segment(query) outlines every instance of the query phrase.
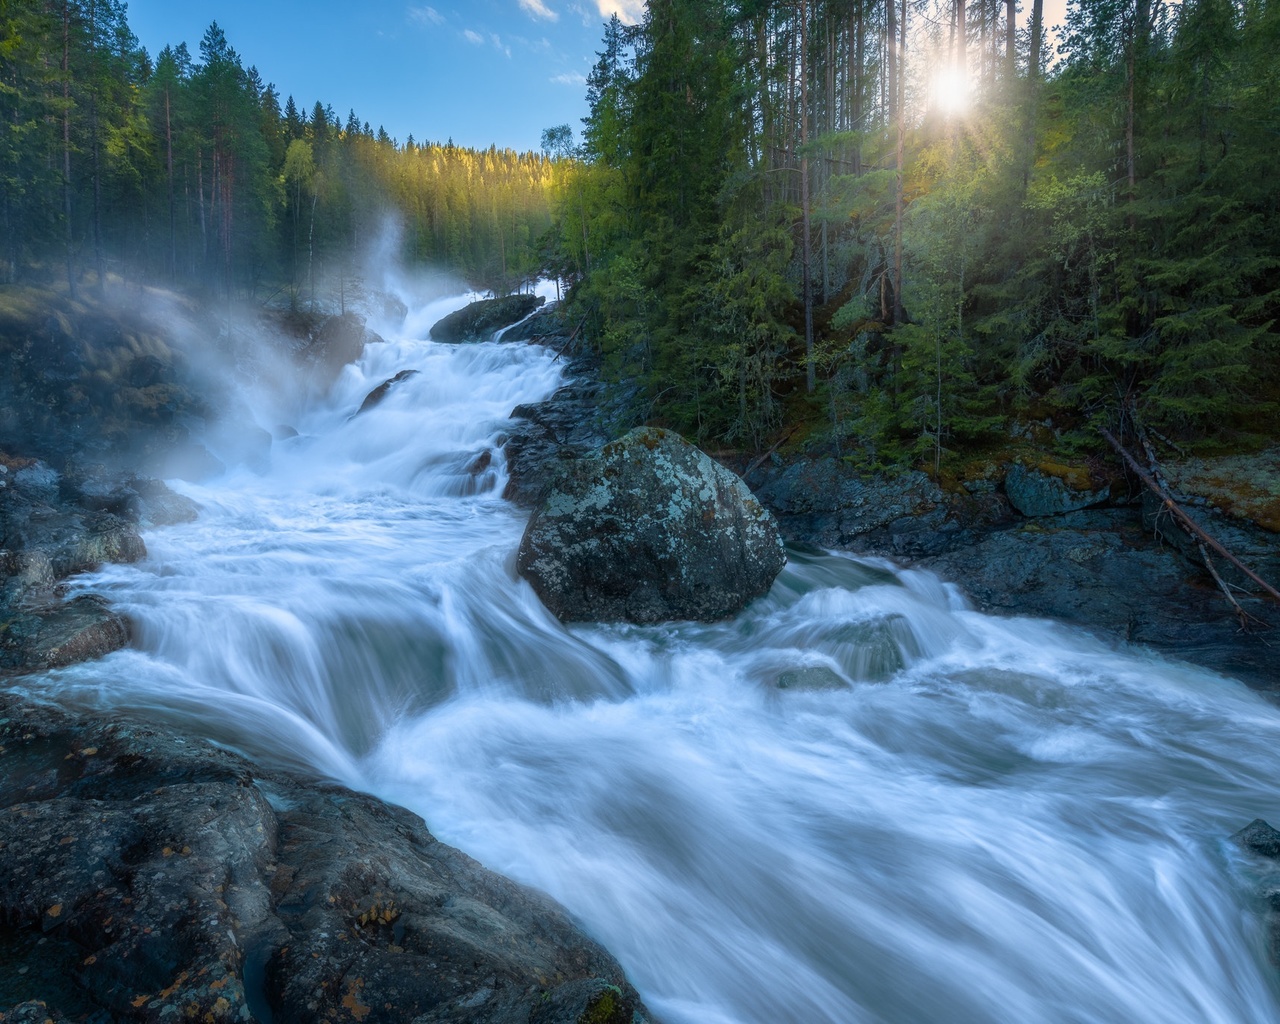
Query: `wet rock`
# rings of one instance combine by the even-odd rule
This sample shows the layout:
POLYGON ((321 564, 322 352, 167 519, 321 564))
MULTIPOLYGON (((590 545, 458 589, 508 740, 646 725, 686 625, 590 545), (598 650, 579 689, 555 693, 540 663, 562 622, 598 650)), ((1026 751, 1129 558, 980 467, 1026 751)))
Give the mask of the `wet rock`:
MULTIPOLYGON (((1258 818, 1230 837, 1232 841, 1248 853, 1274 861, 1280 861, 1280 832, 1271 827, 1265 820, 1258 818)), ((1280 890, 1273 871, 1270 877, 1257 887, 1256 894, 1263 911, 1267 934, 1268 955, 1273 965, 1280 966, 1280 890)))
POLYGON ((540 307, 533 313, 512 326, 504 332, 502 341, 525 341, 544 344, 559 352, 570 339, 573 328, 565 319, 562 303, 551 301, 540 307))
POLYGON ((358 410, 354 415, 357 416, 379 405, 386 397, 393 387, 419 374, 418 370, 402 370, 368 393, 358 410))
MULTIPOLYGON (((1138 510, 1125 508, 1075 512, 983 534, 973 542, 921 560, 919 564, 958 584, 984 611, 1055 618, 1115 638, 1148 645, 1166 654, 1190 660, 1264 688, 1280 685, 1280 667, 1261 633, 1247 635, 1212 581, 1176 549, 1163 544, 1144 531, 1138 510)), ((1280 626, 1280 609, 1260 598, 1244 594, 1238 596, 1245 609, 1264 623, 1280 626)))
POLYGON ((68 1024, 67 1018, 57 1011, 51 1010, 45 1002, 38 1000, 31 1000, 15 1006, 7 1010, 0 1010, 0 1024, 68 1024))
POLYGON ((160 527, 195 521, 199 517, 200 506, 190 498, 175 492, 161 481, 135 478, 131 481, 130 488, 137 497, 131 508, 141 525, 151 527, 160 527))
POLYGON ((839 459, 830 458, 800 459, 768 477, 757 490, 761 502, 775 512, 787 541, 856 550, 880 549, 899 555, 920 555, 935 552, 948 544, 948 532, 956 527, 948 520, 948 497, 923 473, 912 471, 893 477, 864 477, 839 459))
POLYGON ((1105 502, 1110 496, 1110 485, 1106 483, 1095 487, 1085 471, 1065 472, 1060 475, 1052 475, 1037 468, 1028 468, 1020 464, 1013 464, 1005 477, 1005 491, 1011 504, 1024 516, 1033 517, 1056 515, 1087 508, 1105 502))
POLYGON ((307 360, 320 370, 326 379, 333 380, 344 366, 359 359, 366 345, 383 343, 383 338, 367 328, 363 319, 353 313, 323 318, 314 330, 306 354, 307 360))
POLYGON ((1230 837, 1234 843, 1254 854, 1276 860, 1280 860, 1280 832, 1273 828, 1264 819, 1258 818, 1230 837))
POLYGON ((596 375, 597 365, 593 359, 581 358, 569 363, 566 383, 546 401, 519 405, 510 414, 515 423, 503 449, 507 464, 508 480, 503 496, 518 505, 532 509, 540 504, 561 463, 589 456, 610 440, 603 424, 607 417, 599 407, 605 389, 596 375))
POLYGON ((161 515, 164 507, 177 516, 187 502, 156 481, 74 481, 44 471, 43 462, 29 463, 10 485, 0 491, 0 673, 27 672, 59 667, 102 656, 129 643, 128 622, 88 595, 64 601, 65 579, 108 562, 128 563, 144 558, 147 550, 135 527, 145 514, 161 515))
POLYGON ((130 633, 127 621, 107 608, 104 603, 92 596, 84 596, 46 608, 38 618, 34 635, 23 648, 21 667, 30 670, 58 668, 101 657, 129 645, 130 633))
POLYGON ((850 689, 849 683, 833 670, 822 666, 810 666, 781 672, 777 678, 776 686, 780 689, 803 691, 825 691, 850 689))
POLYGON ((490 449, 485 449, 468 461, 464 468, 464 472, 471 476, 477 476, 489 470, 492 464, 493 454, 490 449))
POLYGON ((5 921, 3 958, 12 969, 6 990, 13 1002, 41 999, 50 1015, 116 1022, 172 1020, 308 1022, 333 1019, 373 1024, 408 1021, 570 1024, 645 1020, 645 1010, 614 959, 577 929, 550 899, 500 877, 432 837, 419 817, 369 796, 256 767, 234 754, 126 720, 88 721, 0 694, 0 920, 5 921))
POLYGON ((713 621, 729 617, 766 592, 785 563, 785 553, 775 520, 737 477, 670 431, 640 427, 589 457, 566 463, 526 530, 517 555, 518 572, 529 580, 547 607, 563 621, 625 621, 648 623, 677 619, 713 621))
POLYGON ((518 294, 498 298, 478 300, 438 321, 430 330, 431 339, 440 342, 458 343, 485 340, 497 331, 516 323, 544 304, 545 300, 537 295, 518 294))

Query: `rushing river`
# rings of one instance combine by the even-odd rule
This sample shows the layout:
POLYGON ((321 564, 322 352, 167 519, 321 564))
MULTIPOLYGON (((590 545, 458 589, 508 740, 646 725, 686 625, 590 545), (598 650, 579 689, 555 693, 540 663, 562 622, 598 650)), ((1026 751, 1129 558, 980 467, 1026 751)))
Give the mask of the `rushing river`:
POLYGON ((833 554, 795 554, 770 593, 730 623, 561 627, 513 571, 525 516, 500 498, 505 472, 498 447, 513 406, 547 396, 562 379, 554 353, 524 344, 437 345, 419 339, 458 299, 422 307, 390 343, 371 347, 322 400, 282 412, 261 395, 262 417, 290 414, 301 436, 273 445, 269 470, 236 468, 209 486, 178 485, 204 508, 198 522, 149 532, 144 564, 109 567, 82 582, 137 623, 133 649, 31 681, 30 688, 82 707, 140 710, 270 761, 333 778, 415 809, 437 835, 497 870, 550 892, 618 957, 652 1009, 667 1024, 933 1022, 1263 1022, 1280 1020, 1280 988, 1253 893, 1261 878, 1225 838, 1257 815, 1280 818, 1280 712, 1234 681, 1109 646, 1045 621, 994 618, 966 609, 957 589, 926 574, 833 554), (367 391, 402 369, 419 369, 377 408, 351 419, 367 391), (467 462, 493 449, 492 466, 473 476, 467 462))

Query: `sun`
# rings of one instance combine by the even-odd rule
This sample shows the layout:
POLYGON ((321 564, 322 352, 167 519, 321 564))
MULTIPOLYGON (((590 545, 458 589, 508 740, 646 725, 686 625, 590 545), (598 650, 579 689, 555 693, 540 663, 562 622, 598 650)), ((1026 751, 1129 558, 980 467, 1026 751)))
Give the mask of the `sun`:
POLYGON ((970 87, 967 74, 960 68, 951 66, 941 68, 934 73, 933 80, 934 103, 946 115, 962 115, 967 111, 970 101, 970 87))

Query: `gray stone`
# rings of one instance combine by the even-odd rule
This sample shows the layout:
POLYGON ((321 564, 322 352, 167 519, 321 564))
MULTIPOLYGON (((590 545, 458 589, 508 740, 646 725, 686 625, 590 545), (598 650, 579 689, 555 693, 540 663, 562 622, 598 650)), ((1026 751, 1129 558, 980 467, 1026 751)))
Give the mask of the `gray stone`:
POLYGON ((779 673, 776 684, 779 689, 806 691, 825 691, 849 689, 849 683, 832 670, 823 666, 809 666, 779 673))
POLYGON ((420 371, 410 369, 400 371, 392 377, 386 380, 376 388, 370 391, 353 417, 364 413, 380 404, 395 386, 419 374, 420 371))
POLYGON ((431 327, 430 336, 433 341, 452 343, 480 341, 492 336, 495 332, 518 322, 543 304, 546 300, 536 295, 519 294, 490 299, 479 300, 446 316, 431 327))
POLYGON ((1273 828, 1264 819, 1256 818, 1247 826, 1231 836, 1231 839, 1243 848, 1255 854, 1280 861, 1280 832, 1273 828))
POLYGON ((0 1007, 40 1000, 47 1017, 102 1022, 198 1021, 291 1024, 328 1020, 397 1024, 408 1021, 490 1024, 640 1024, 647 1014, 614 958, 579 931, 552 899, 504 879, 432 837, 419 817, 370 796, 254 766, 237 755, 129 720, 82 719, 0 693, 0 939, 0 1007))
POLYGON ((774 519, 740 479, 670 431, 639 427, 590 457, 568 462, 524 532, 516 564, 551 611, 564 621, 626 621, 648 623, 678 619, 713 621, 729 617, 766 592, 785 563, 785 550, 774 519))
POLYGON ((1104 484, 1101 488, 1076 487, 1062 477, 1047 474, 1038 469, 1030 469, 1020 464, 1013 464, 1005 477, 1005 491, 1011 504, 1023 515, 1033 517, 1056 515, 1083 509, 1103 503, 1110 497, 1110 484, 1104 484))

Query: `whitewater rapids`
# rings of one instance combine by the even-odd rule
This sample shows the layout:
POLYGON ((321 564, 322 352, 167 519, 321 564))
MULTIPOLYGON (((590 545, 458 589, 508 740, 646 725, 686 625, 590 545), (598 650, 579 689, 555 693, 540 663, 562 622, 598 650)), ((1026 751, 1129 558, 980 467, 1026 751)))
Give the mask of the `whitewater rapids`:
MULTIPOLYGON (((136 624, 132 649, 27 681, 29 691, 78 707, 138 712, 257 756, 369 791, 419 812, 435 834, 497 870, 551 893, 620 960, 653 1012, 668 1024, 918 1022, 1260 1022, 1280 1020, 1280 990, 1255 892, 1264 877, 1226 838, 1257 815, 1280 820, 1280 711, 1234 681, 1133 651, 1119 651, 1063 626, 1027 619, 996 619, 967 609, 957 589, 929 575, 833 554, 795 554, 770 593, 727 624, 563 628, 513 571, 525 516, 500 497, 506 476, 500 446, 513 406, 547 397, 562 381, 554 352, 518 342, 449 346, 424 341, 428 324, 462 303, 452 298, 418 309, 387 345, 371 345, 322 400, 288 410, 300 436, 273 445, 269 470, 236 468, 207 486, 178 485, 203 507, 198 522, 148 532, 149 559, 82 578, 77 589, 102 595, 136 624), (419 369, 373 410, 351 419, 370 389, 404 369, 419 369), (493 462, 477 476, 468 464, 487 449, 493 462)), ((280 399, 251 395, 268 427, 280 399)))

